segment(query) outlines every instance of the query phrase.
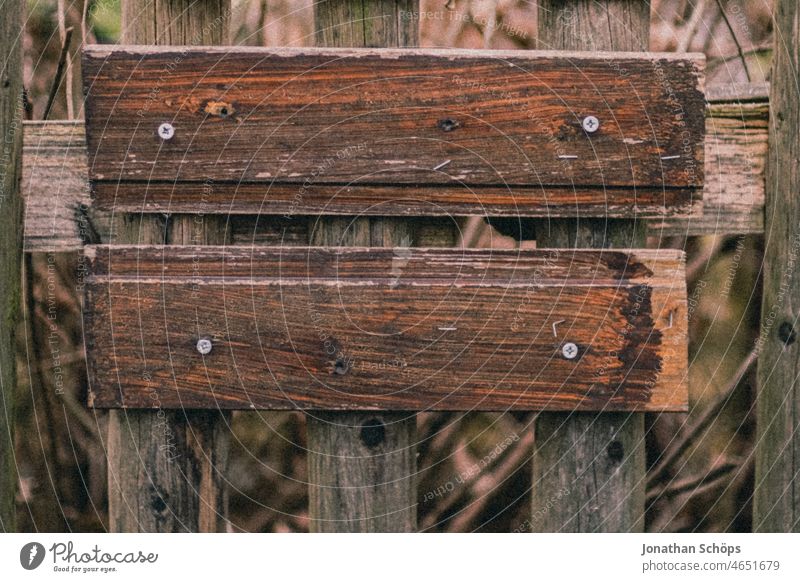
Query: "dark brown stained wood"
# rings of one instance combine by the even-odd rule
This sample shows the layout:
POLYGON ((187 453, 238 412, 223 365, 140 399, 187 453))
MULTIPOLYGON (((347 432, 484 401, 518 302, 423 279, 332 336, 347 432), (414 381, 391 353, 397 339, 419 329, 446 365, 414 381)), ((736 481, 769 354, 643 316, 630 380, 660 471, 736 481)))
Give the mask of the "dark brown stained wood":
POLYGON ((89 249, 91 276, 87 285, 86 334, 92 384, 91 403, 97 407, 152 407, 154 390, 161 406, 190 408, 370 410, 685 410, 687 393, 686 306, 682 252, 675 251, 504 251, 449 249, 348 249, 230 247, 225 250, 202 247, 99 246, 89 249), (211 338, 214 350, 204 358, 195 350, 198 338, 211 338), (575 342, 580 354, 574 361, 561 356, 565 342, 575 342))
MULTIPOLYGON (((647 221, 651 236, 760 233, 764 232, 764 196, 769 108, 767 84, 714 85, 707 89, 705 175, 701 215, 655 218, 647 221)), ((84 235, 96 233, 102 241, 108 241, 109 213, 98 210, 91 199, 87 183, 86 152, 83 120, 71 121, 25 122, 22 189, 26 203, 25 249, 29 251, 52 250, 58 252, 80 250, 82 246, 81 230, 90 229, 84 235), (59 186, 55 201, 52 190, 54 179, 59 186)), ((254 221, 263 226, 266 222, 249 216, 247 226, 238 221, 231 223, 233 242, 244 244, 258 240, 275 244, 281 242, 282 228, 263 239, 252 227, 254 221)), ((150 183, 143 204, 148 205, 151 198, 172 187, 150 183)), ((302 221, 290 219, 286 223, 294 228, 288 236, 295 237, 302 221)), ((489 214, 490 188, 482 188, 481 195, 489 214)), ((421 214, 435 211, 429 204, 418 204, 415 211, 421 214)), ((340 202, 345 198, 346 188, 332 186, 340 202)), ((464 192, 456 192, 447 197, 454 204, 464 192)), ((491 207, 491 213, 501 213, 502 205, 491 207)), ((277 195, 279 185, 272 185, 271 195, 277 195)), ((171 192, 173 196, 183 196, 183 189, 171 192)), ((383 189, 376 188, 371 190, 377 198, 383 189)), ((241 192, 254 186, 241 185, 241 192)), ((582 205, 575 209, 576 214, 586 207, 582 205)), ((281 189, 298 190, 282 184, 281 189)), ((420 188, 416 192, 417 199, 424 190, 420 188)), ((216 205, 217 196, 208 205, 216 205)))
POLYGON ((704 114, 701 55, 611 53, 607 54, 417 49, 314 49, 121 47, 91 46, 84 53, 90 175, 100 207, 152 212, 204 210, 223 213, 412 215, 445 213, 547 216, 658 216, 689 213, 703 186, 704 114), (589 114, 600 118, 600 131, 590 135, 580 125, 589 114), (165 142, 156 132, 164 121, 173 124, 176 136, 165 142), (373 186, 406 185, 400 193, 373 186), (628 191, 636 188, 635 206, 628 191))

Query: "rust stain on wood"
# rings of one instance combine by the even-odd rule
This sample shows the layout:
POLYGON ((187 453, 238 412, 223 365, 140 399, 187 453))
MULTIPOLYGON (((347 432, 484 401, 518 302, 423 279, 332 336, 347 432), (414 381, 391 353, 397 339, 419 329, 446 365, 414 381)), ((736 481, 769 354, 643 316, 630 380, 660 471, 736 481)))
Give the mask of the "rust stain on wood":
POLYGON ((416 248, 400 255, 393 249, 252 248, 102 246, 89 248, 91 275, 87 284, 86 334, 91 376, 91 404, 97 407, 378 410, 683 410, 687 407, 686 299, 682 253, 675 251, 513 251, 416 248), (567 341, 577 345, 577 357, 568 360, 561 351, 567 341), (196 343, 203 338, 212 340, 212 352, 201 356, 196 343))
POLYGON ((84 51, 89 163, 97 206, 116 210, 288 214, 362 213, 380 215, 486 214, 532 216, 570 216, 663 217, 691 215, 702 192, 705 124, 701 56, 627 53, 596 54, 523 51, 477 51, 392 48, 388 54, 368 49, 299 49, 110 47, 92 46, 84 51), (152 138, 157 127, 166 120, 175 125, 175 137, 167 141, 152 138), (584 116, 598 116, 601 130, 589 134, 581 127, 584 116))

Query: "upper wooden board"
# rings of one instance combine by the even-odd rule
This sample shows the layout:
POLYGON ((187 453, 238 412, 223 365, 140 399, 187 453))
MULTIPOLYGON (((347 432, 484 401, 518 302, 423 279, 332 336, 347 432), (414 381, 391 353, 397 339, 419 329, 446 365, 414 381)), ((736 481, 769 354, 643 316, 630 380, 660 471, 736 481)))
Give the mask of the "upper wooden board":
POLYGON ((88 246, 90 276, 87 281, 86 337, 90 376, 90 403, 97 407, 412 410, 685 410, 687 405, 687 314, 683 254, 678 251, 508 251, 452 249, 333 249, 290 247, 182 247, 88 246), (208 340, 212 350, 203 356, 198 350, 198 340, 208 340))
POLYGON ((585 216, 668 216, 688 213, 703 184, 704 114, 702 56, 640 53, 582 53, 408 49, 296 49, 90 46, 84 52, 87 134, 90 175, 99 207, 130 211, 285 214, 585 216), (170 140, 158 136, 163 123, 175 129, 170 140), (600 127, 583 122, 595 117, 600 127))

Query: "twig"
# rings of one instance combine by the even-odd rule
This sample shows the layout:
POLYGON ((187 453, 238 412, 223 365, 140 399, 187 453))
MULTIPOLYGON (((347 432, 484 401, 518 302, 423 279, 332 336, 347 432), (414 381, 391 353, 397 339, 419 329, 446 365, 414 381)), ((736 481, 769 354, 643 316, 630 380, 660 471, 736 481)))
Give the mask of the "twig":
POLYGON ((65 32, 65 36, 54 79, 53 80, 44 113, 42 119, 47 121, 53 105, 63 76, 66 62, 67 61, 69 48, 73 31, 73 27, 68 27, 65 32))
POLYGON ((667 486, 648 491, 646 500, 648 505, 662 497, 670 497, 688 492, 696 489, 700 486, 709 486, 721 480, 735 469, 741 466, 740 462, 726 461, 714 467, 705 473, 700 475, 695 475, 671 484, 667 486))
POLYGON ((747 62, 741 45, 729 20, 722 4, 722 0, 716 0, 716 1, 726 25, 730 32, 737 49, 738 54, 742 62, 748 82, 752 82, 752 80, 747 62))
POLYGON ((718 397, 705 411, 695 423, 678 437, 678 440, 671 444, 665 454, 651 471, 647 480, 648 488, 654 487, 658 480, 666 471, 691 445, 696 437, 704 431, 719 414, 724 407, 729 401, 742 379, 757 360, 758 349, 754 348, 739 368, 730 382, 718 397))
POLYGON ((677 52, 682 53, 686 52, 691 44, 691 42, 694 38, 699 26, 702 21, 702 17, 705 11, 707 0, 699 0, 695 6, 694 10, 684 30, 684 34, 677 48, 677 52))

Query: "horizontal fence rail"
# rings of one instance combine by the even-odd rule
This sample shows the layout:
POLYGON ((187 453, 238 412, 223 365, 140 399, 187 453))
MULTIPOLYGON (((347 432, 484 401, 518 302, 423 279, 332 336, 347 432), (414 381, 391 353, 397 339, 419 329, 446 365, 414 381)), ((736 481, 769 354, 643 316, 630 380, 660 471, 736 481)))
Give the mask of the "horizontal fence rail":
MULTIPOLYGON (((705 161, 705 183, 701 216, 649 220, 651 234, 686 235, 763 233, 766 153, 769 110, 768 87, 764 84, 714 86, 707 89, 705 161)), ((79 250, 85 242, 106 242, 110 231, 111 213, 94 208, 88 186, 84 121, 25 122, 22 189, 26 200, 25 246, 27 252, 47 251, 62 252, 79 250)), ((253 242, 253 223, 234 223, 233 242, 253 242)))
POLYGON ((339 249, 308 248, 87 246, 90 276, 87 282, 86 335, 92 390, 90 401, 96 407, 152 407, 152 391, 158 390, 157 406, 190 408, 394 410, 687 410, 687 316, 682 251, 512 251, 445 249, 339 249))

